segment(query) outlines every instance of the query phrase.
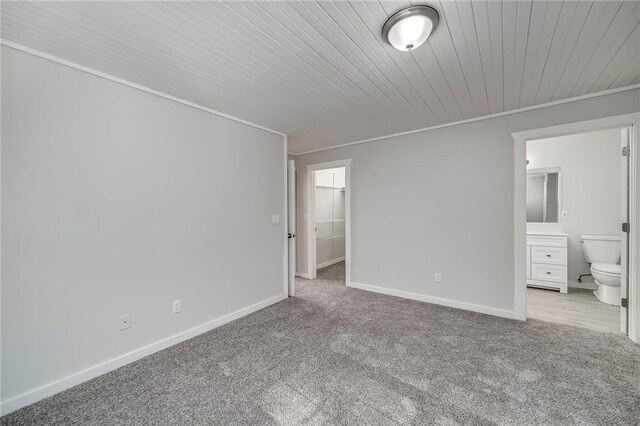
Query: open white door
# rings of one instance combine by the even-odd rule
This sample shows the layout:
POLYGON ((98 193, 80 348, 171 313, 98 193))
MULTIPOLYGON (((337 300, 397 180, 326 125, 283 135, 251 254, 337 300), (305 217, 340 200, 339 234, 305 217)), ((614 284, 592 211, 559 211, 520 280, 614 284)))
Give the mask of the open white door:
POLYGON ((288 282, 289 296, 295 296, 295 282, 296 260, 296 213, 295 190, 295 162, 292 160, 288 160, 287 164, 288 200, 288 282))
POLYGON ((628 231, 629 215, 629 165, 630 135, 629 128, 622 128, 621 133, 622 177, 621 216, 622 220, 621 233, 621 284, 620 295, 621 299, 620 320, 620 331, 628 335, 628 310, 624 302, 629 300, 629 235, 628 231))

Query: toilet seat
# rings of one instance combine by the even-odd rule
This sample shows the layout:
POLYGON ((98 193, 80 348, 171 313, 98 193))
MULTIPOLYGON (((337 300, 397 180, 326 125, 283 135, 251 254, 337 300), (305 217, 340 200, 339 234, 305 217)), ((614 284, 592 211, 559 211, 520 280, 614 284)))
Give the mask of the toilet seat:
POLYGON ((621 265, 617 264, 595 263, 591 265, 591 269, 603 275, 614 277, 619 277, 621 274, 621 265))

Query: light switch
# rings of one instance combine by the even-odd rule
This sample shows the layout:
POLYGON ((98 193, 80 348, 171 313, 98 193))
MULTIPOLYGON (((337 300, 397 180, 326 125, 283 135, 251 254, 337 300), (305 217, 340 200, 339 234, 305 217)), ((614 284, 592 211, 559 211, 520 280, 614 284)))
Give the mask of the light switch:
POLYGON ((273 216, 272 214, 272 224, 279 224, 280 222, 280 218, 278 214, 274 214, 273 216))
POLYGON ((561 218, 565 219, 568 218, 568 212, 567 210, 563 210, 562 212, 561 210, 561 218))

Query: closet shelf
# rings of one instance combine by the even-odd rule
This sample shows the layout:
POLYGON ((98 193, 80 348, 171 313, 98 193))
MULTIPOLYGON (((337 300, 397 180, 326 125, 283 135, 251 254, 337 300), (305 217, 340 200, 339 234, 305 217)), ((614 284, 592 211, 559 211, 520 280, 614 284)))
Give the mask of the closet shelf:
POLYGON ((328 189, 343 190, 346 188, 342 187, 337 187, 321 185, 316 185, 316 188, 324 188, 328 189))
POLYGON ((336 239, 344 238, 346 236, 344 235, 338 235, 336 236, 326 237, 318 238, 317 236, 316 241, 318 242, 335 240, 336 239))

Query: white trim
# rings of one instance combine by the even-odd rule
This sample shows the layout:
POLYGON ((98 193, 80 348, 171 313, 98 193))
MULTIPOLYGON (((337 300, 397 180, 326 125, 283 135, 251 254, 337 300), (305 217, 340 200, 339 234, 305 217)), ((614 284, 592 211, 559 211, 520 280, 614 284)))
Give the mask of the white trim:
POLYGON ((278 295, 255 304, 197 326, 112 359, 93 366, 66 377, 27 392, 2 402, 0 412, 4 415, 70 388, 84 382, 133 362, 154 353, 189 339, 247 315, 284 300, 283 295, 278 295))
POLYGON ((358 289, 383 294, 424 302, 465 310, 512 319, 517 319, 514 312, 512 311, 464 302, 421 294, 399 290, 378 286, 352 282, 346 286, 358 289))
MULTIPOLYGON (((0 188, 2 188, 2 178, 1 180, 2 172, 2 136, 2 106, 2 102, 0 102, 0 188)), ((2 244, 0 244, 0 318, 2 318, 2 275, 2 244)), ((1 209, 3 199, 2 195, 2 191, 0 189, 0 243, 2 240, 2 225, 1 227, 2 219, 2 207, 1 209)), ((2 351, 0 350, 0 402, 2 399, 2 392, 1 388, 2 380, 2 351)), ((0 51, 0 76, 2 72, 2 56, 0 51)), ((1 331, 2 327, 0 327, 0 348, 2 347, 2 333, 1 331)), ((0 95, 2 92, 2 78, 0 78, 0 95)), ((0 417, 3 413, 1 403, 0 406, 0 417)))
POLYGON ((638 137, 638 127, 640 123, 640 112, 583 121, 512 133, 514 144, 514 253, 522 253, 518 256, 514 256, 514 311, 519 319, 526 319, 526 185, 526 141, 601 130, 629 127, 631 156, 629 163, 629 221, 631 228, 629 235, 629 272, 628 276, 629 288, 628 298, 630 306, 628 311, 629 319, 629 338, 635 342, 640 344, 640 261, 640 226, 640 201, 639 197, 640 187, 638 183, 640 168, 640 161, 638 137))
POLYGON ((344 255, 343 257, 337 258, 317 265, 317 269, 319 269, 333 265, 341 262, 345 260, 345 259, 344 255))
MULTIPOLYGON (((56 63, 88 73, 114 82, 151 94, 209 113, 234 121, 262 130, 281 136, 285 136, 285 134, 269 128, 217 111, 165 93, 160 92, 150 88, 101 72, 37 50, 5 39, 0 39, 0 44, 56 63)), ((285 152, 288 150, 285 144, 285 152)))
POLYGON ((315 183, 314 171, 319 170, 341 167, 345 167, 345 273, 345 280, 348 285, 351 280, 351 188, 350 177, 351 159, 344 159, 327 162, 311 164, 307 165, 307 252, 308 275, 311 279, 315 279, 317 275, 316 255, 315 222, 315 209, 314 205, 315 183))
POLYGON ((287 191, 286 203, 287 201, 287 213, 286 228, 285 232, 287 241, 287 277, 286 296, 295 296, 295 272, 297 268, 296 253, 296 214, 296 172, 295 161, 286 159, 287 167, 286 173, 287 181, 286 189, 287 191), (290 233, 294 236, 289 238, 290 233))
POLYGON ((296 277, 300 277, 301 278, 310 280, 312 279, 310 275, 306 273, 302 273, 296 272, 296 277))
POLYGON ((307 227, 307 263, 309 280, 317 277, 316 256, 316 246, 315 213, 315 175, 309 165, 307 167, 307 215, 306 213, 307 221, 306 225, 307 227))
MULTIPOLYGON (((621 182, 622 194, 620 206, 622 214, 621 217, 622 222, 629 222, 630 202, 630 191, 633 187, 630 183, 631 165, 631 155, 627 156, 620 156, 620 164, 623 171, 621 175, 621 182)), ((621 283, 620 296, 629 299, 629 261, 621 269, 621 283)), ((629 332, 629 313, 627 308, 623 307, 621 302, 620 313, 620 330, 627 335, 629 332)), ((630 148, 631 133, 629 127, 625 127, 620 133, 620 149, 622 150, 630 148)), ((629 247, 630 239, 628 234, 621 233, 621 259, 629 259, 629 247)))
POLYGON ((283 297, 289 297, 289 256, 288 225, 289 227, 288 218, 288 198, 289 194, 288 187, 288 165, 287 142, 287 135, 283 135, 284 159, 284 164, 283 169, 284 173, 283 182, 283 196, 284 200, 283 213, 283 219, 281 223, 283 231, 283 242, 284 246, 283 255, 283 297))
POLYGON ((629 185, 628 216, 628 220, 631 225, 631 232, 629 233, 628 254, 630 261, 628 267, 628 281, 629 285, 627 297, 630 302, 630 307, 628 311, 629 324, 628 335, 635 343, 640 343, 640 226, 640 183, 640 153, 637 152, 640 148, 639 132, 640 120, 640 113, 636 113, 635 121, 629 133, 629 144, 631 152, 629 163, 628 181, 629 185))
POLYGON ((636 89, 640 88, 640 83, 635 85, 627 86, 619 88, 606 90, 579 96, 550 102, 503 112, 452 122, 393 134, 366 139, 342 144, 334 145, 329 147, 310 150, 292 154, 296 156, 340 148, 392 138, 407 135, 449 127, 500 117, 563 104, 617 93, 636 89))

